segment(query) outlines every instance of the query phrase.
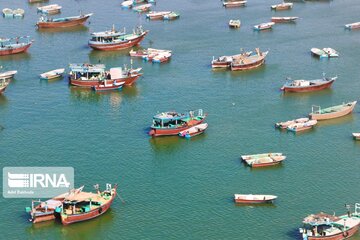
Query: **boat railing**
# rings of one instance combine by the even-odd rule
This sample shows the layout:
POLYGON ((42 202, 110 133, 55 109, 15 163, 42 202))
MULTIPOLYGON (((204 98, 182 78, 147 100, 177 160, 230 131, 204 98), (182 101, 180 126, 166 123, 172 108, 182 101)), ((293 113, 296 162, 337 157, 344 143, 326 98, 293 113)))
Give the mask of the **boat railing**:
POLYGON ((321 107, 316 105, 312 105, 312 113, 313 113, 317 114, 321 112, 321 107))

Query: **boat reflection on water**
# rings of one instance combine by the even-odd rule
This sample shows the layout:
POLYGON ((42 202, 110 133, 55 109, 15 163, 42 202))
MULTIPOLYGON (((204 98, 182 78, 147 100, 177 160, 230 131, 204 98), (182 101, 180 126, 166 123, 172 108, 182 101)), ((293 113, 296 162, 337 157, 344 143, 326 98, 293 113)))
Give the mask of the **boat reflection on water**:
POLYGON ((320 91, 306 92, 299 92, 295 93, 289 92, 284 92, 280 90, 281 85, 279 88, 279 91, 281 91, 281 97, 285 99, 293 99, 300 100, 309 99, 314 96, 330 96, 334 93, 333 92, 332 88, 328 88, 320 91))
POLYGON ((80 25, 71 27, 57 28, 37 28, 37 32, 40 33, 52 33, 65 32, 63 33, 70 32, 86 32, 90 29, 86 26, 84 25, 80 25))
MULTIPOLYGON (((0 106, 4 106, 7 105, 8 101, 6 96, 3 94, 5 93, 1 94, 0 95, 0 106)), ((1 127, 0 125, 0 129, 1 131, 1 127)))
MULTIPOLYGON (((8 55, 1 56, 0 59, 2 61, 13 61, 30 60, 31 58, 31 54, 27 52, 22 52, 24 53, 20 53, 8 55)), ((30 48, 29 51, 31 51, 30 48)))
MULTIPOLYGON (((137 97, 139 95, 139 91, 136 85, 136 81, 135 84, 131 86, 127 86, 122 88, 123 96, 124 98, 128 98, 131 99, 137 97)), ((142 76, 140 79, 143 78, 142 76)))
MULTIPOLYGON (((129 51, 130 53, 131 48, 122 50, 107 51, 91 50, 88 56, 89 58, 89 62, 92 63, 102 63, 106 64, 108 62, 110 63, 114 61, 112 60, 118 60, 124 56, 129 56, 129 51)), ((88 47, 90 51, 90 49, 92 48, 88 47)))
POLYGON ((99 102, 100 100, 103 96, 102 94, 98 94, 90 88, 85 88, 73 86, 69 86, 70 90, 70 94, 71 99, 84 102, 99 102))
POLYGON ((350 123, 354 121, 354 117, 353 114, 355 113, 351 113, 342 117, 331 119, 326 120, 318 121, 317 127, 319 126, 323 127, 324 126, 341 125, 340 124, 350 123))
MULTIPOLYGON (((160 137, 150 137, 149 141, 151 145, 151 146, 155 153, 170 153, 174 152, 182 146, 181 142, 184 140, 177 136, 164 136, 160 137)), ((147 135, 150 130, 150 128, 149 128, 145 130, 145 131, 147 135)))

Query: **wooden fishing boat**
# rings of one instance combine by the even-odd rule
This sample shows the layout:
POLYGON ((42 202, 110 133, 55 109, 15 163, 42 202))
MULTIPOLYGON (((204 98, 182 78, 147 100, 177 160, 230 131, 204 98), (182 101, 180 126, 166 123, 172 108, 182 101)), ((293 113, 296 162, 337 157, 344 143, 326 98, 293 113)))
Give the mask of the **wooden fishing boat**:
POLYGON ((266 167, 277 165, 279 164, 286 159, 286 156, 282 155, 280 156, 269 155, 271 156, 253 158, 245 160, 246 164, 253 168, 266 167))
POLYGON ((223 6, 227 8, 235 7, 239 7, 244 6, 246 5, 247 1, 223 1, 223 6))
POLYGON ((234 194, 234 199, 235 203, 253 204, 260 203, 273 203, 277 197, 278 196, 270 195, 262 195, 244 194, 234 194))
POLYGON ((9 18, 14 16, 13 10, 8 8, 4 8, 2 11, 5 18, 9 18))
POLYGON ((3 79, 9 79, 13 78, 16 73, 17 75, 17 71, 15 70, 11 71, 8 71, 0 73, 0 78, 3 79))
POLYGON ((52 5, 48 5, 40 7, 37 8, 37 11, 41 13, 50 15, 60 13, 60 12, 62 8, 60 5, 56 4, 50 4, 52 5))
POLYGON ((157 53, 154 57, 153 56, 151 61, 154 63, 162 63, 166 62, 170 60, 172 54, 169 52, 160 52, 162 53, 157 53))
POLYGON ((270 157, 272 158, 276 157, 283 156, 283 153, 264 153, 260 154, 247 155, 243 155, 242 154, 241 159, 244 161, 257 159, 266 157, 270 157))
POLYGON ((317 120, 309 120, 309 121, 301 123, 295 123, 288 126, 287 129, 288 131, 297 132, 303 131, 311 129, 317 124, 317 120))
POLYGON ((165 20, 174 20, 179 18, 180 16, 181 15, 175 12, 170 12, 169 14, 165 14, 163 18, 165 20))
POLYGON ((2 78, 0 78, 0 94, 4 92, 7 87, 10 83, 10 79, 2 78))
POLYGON ((203 133, 204 133, 208 126, 208 124, 207 123, 204 123, 197 125, 183 131, 179 132, 179 134, 178 134, 180 137, 189 138, 199 135, 203 133))
POLYGON ((232 60, 233 62, 233 57, 231 56, 222 56, 216 59, 213 56, 213 59, 211 63, 212 68, 229 68, 231 64, 232 60))
POLYGON ((234 71, 248 70, 256 68, 260 66, 265 63, 265 59, 268 53, 268 51, 264 52, 260 52, 259 48, 255 48, 255 53, 248 56, 243 54, 237 55, 233 57, 233 60, 230 65, 231 70, 234 71))
POLYGON ((273 6, 272 4, 271 9, 279 11, 277 10, 287 10, 292 8, 293 7, 293 3, 285 3, 285 2, 280 4, 274 5, 273 6))
POLYGON ((33 41, 32 40, 31 41, 29 36, 25 36, 21 37, 11 38, 6 39, 0 38, 0 56, 7 55, 15 54, 25 52, 31 45, 33 41), (23 39, 25 39, 23 43, 19 41, 23 39))
POLYGON ((113 26, 113 29, 108 31, 102 32, 96 32, 91 34, 91 38, 88 43, 91 48, 98 50, 108 51, 115 50, 120 50, 130 48, 134 46, 139 44, 145 37, 149 31, 148 30, 144 31, 140 25, 132 32, 134 33, 126 34, 125 28, 124 31, 117 31, 113 26))
POLYGON ((325 48, 321 49, 315 48, 311 48, 311 52, 312 54, 321 58, 325 58, 338 57, 339 55, 339 53, 335 50, 331 48, 325 48))
POLYGON ((258 25, 256 25, 254 26, 254 30, 257 30, 258 31, 271 29, 274 24, 275 26, 275 23, 273 22, 268 22, 266 23, 262 23, 258 25))
POLYGON ((131 8, 133 5, 133 0, 128 0, 123 2, 122 1, 121 6, 123 8, 131 8))
POLYGON ((294 80, 290 82, 285 83, 281 89, 282 91, 287 92, 309 92, 322 90, 331 87, 331 86, 337 78, 337 77, 338 76, 329 78, 323 77, 322 79, 310 80, 294 80))
POLYGON ((352 133, 352 137, 353 136, 355 140, 360 140, 360 133, 352 133))
POLYGON ((194 111, 190 111, 186 113, 181 114, 173 111, 171 112, 165 112, 157 114, 153 118, 153 122, 151 126, 151 130, 149 131, 149 135, 154 137, 161 136, 174 135, 178 135, 182 131, 186 130, 192 127, 203 123, 207 115, 208 114, 204 114, 202 109, 194 111))
POLYGON ((99 85, 102 81, 107 80, 107 84, 125 82, 124 84, 128 86, 132 85, 142 74, 141 72, 141 68, 134 69, 131 67, 129 68, 125 65, 123 68, 119 67, 112 68, 111 67, 109 71, 105 71, 105 65, 101 64, 70 64, 70 69, 69 84, 82 87, 93 87, 99 85))
POLYGON ((147 56, 152 54, 169 53, 171 54, 173 52, 170 50, 165 50, 150 48, 146 49, 140 49, 136 51, 132 49, 129 53, 130 56, 133 57, 140 57, 145 59, 143 60, 149 60, 145 58, 147 57, 147 56))
POLYGON ((294 22, 299 18, 297 17, 272 17, 271 20, 272 22, 279 23, 285 23, 294 22))
POLYGON ((320 106, 312 106, 312 113, 309 114, 310 118, 316 120, 324 120, 336 118, 344 116, 351 113, 356 105, 357 101, 352 101, 354 102, 350 102, 339 105, 321 109, 320 106))
POLYGON ((345 27, 347 29, 353 30, 354 29, 359 29, 360 27, 360 22, 356 22, 354 23, 346 24, 345 27))
POLYGON ((171 11, 150 11, 147 15, 146 13, 146 18, 152 20, 160 20, 164 19, 164 16, 171 13, 171 11))
POLYGON ((24 17, 25 11, 23 9, 19 8, 13 11, 14 17, 20 18, 24 17))
POLYGON ((82 15, 77 16, 60 18, 55 18, 53 19, 46 16, 41 16, 39 20, 36 25, 37 25, 38 28, 56 28, 71 27, 84 24, 89 17, 93 15, 92 13, 88 14, 82 15))
POLYGON ((29 213, 31 218, 28 220, 32 222, 32 223, 36 223, 53 220, 55 219, 55 211, 56 209, 61 207, 64 200, 67 196, 73 196, 78 193, 81 192, 84 186, 81 187, 77 189, 74 189, 70 190, 70 191, 45 201, 36 200, 32 200, 32 202, 31 207, 27 207, 25 208, 27 213, 29 213))
POLYGON ((105 213, 109 209, 113 202, 116 196, 117 192, 117 184, 112 189, 111 184, 106 184, 106 190, 101 192, 97 188, 97 193, 85 192, 81 192, 72 196, 67 196, 63 202, 62 207, 60 214, 61 221, 63 225, 66 225, 78 222, 89 220, 97 217, 105 213))
POLYGON ((304 123, 310 120, 309 118, 300 118, 298 119, 291 120, 284 122, 279 122, 275 124, 275 127, 278 128, 283 129, 287 129, 287 127, 293 124, 300 123, 304 123))
POLYGON ((117 82, 111 81, 111 82, 109 85, 108 80, 104 80, 103 82, 98 85, 92 87, 96 91, 105 91, 116 90, 120 90, 123 86, 125 82, 117 82))
POLYGON ((348 213, 347 215, 337 216, 328 214, 321 212, 317 214, 312 214, 307 217, 303 220, 304 227, 299 229, 299 231, 302 235, 303 239, 312 240, 339 240, 346 239, 351 237, 358 231, 360 223, 359 213, 355 210, 355 214, 348 213))
POLYGON ((63 69, 58 69, 50 71, 40 74, 40 78, 42 79, 49 80, 61 77, 63 74, 65 70, 65 69, 61 68, 63 69))
POLYGON ((142 5, 141 5, 133 7, 133 9, 136 13, 137 12, 141 13, 150 11, 152 4, 144 4, 142 5))
POLYGON ((241 21, 239 20, 230 20, 229 23, 229 27, 234 28, 240 28, 241 24, 241 21))

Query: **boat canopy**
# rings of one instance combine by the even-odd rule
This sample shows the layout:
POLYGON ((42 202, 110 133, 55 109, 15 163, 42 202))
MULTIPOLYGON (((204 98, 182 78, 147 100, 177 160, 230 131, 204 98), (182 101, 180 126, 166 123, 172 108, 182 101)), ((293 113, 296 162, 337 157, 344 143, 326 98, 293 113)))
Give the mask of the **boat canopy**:
POLYGON ((100 32, 95 32, 91 34, 91 37, 103 37, 101 38, 114 37, 121 36, 126 34, 126 30, 125 27, 123 31, 117 31, 113 29, 113 30, 106 31, 100 32))
POLYGON ((105 72, 105 65, 103 64, 70 64, 70 66, 69 67, 72 72, 87 73, 94 73, 105 72))

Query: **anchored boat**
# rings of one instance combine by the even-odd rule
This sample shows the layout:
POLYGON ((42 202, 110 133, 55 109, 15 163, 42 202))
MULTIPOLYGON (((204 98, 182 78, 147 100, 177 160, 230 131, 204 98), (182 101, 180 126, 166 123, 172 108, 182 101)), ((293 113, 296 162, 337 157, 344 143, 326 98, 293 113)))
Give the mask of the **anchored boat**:
POLYGON ((3 79, 10 79, 14 77, 14 75, 18 72, 15 70, 13 71, 8 71, 0 73, 0 78, 3 79))
POLYGON ((5 38, 0 38, 0 56, 4 55, 8 55, 20 53, 25 52, 31 45, 33 41, 32 40, 31 41, 29 36, 25 36, 21 37, 11 38, 3 39, 5 38), (20 41, 24 39, 24 41, 22 42, 20 41))
POLYGON ((10 83, 10 79, 2 78, 0 78, 0 94, 4 92, 7 87, 10 83))
POLYGON ((112 83, 108 83, 109 80, 105 80, 98 85, 93 86, 93 89, 96 91, 103 91, 118 90, 122 88, 125 82, 119 82, 109 81, 112 83))
POLYGON ((316 120, 324 120, 336 118, 344 116, 351 113, 356 105, 357 101, 352 101, 354 102, 350 102, 339 105, 322 109, 320 108, 322 107, 313 105, 312 108, 312 113, 309 114, 310 118, 316 120))
POLYGON ((89 17, 93 15, 92 13, 88 14, 70 17, 58 18, 49 18, 45 15, 41 16, 39 20, 36 24, 38 28, 56 28, 71 27, 84 24, 89 17))
POLYGON ((242 160, 246 162, 247 165, 254 168, 260 167, 264 167, 271 166, 279 164, 286 159, 286 155, 285 157, 282 153, 266 153, 268 154, 263 154, 247 155, 241 156, 242 160))
POLYGON ((246 5, 247 1, 239 1, 233 0, 229 0, 227 1, 223 1, 223 6, 227 8, 235 7, 239 7, 244 6, 246 5))
POLYGON ((304 123, 310 120, 309 118, 298 118, 300 119, 296 119, 283 122, 279 122, 275 124, 275 127, 278 128, 283 129, 287 129, 287 127, 293 124, 300 123, 304 123))
POLYGON ((5 18, 15 17, 14 16, 14 14, 12 9, 8 8, 4 8, 2 11, 5 18))
POLYGON ((359 29, 360 27, 360 22, 356 22, 354 23, 346 24, 345 27, 347 29, 353 30, 354 29, 359 29))
POLYGON ((273 203, 277 197, 278 196, 272 195, 262 195, 244 194, 234 194, 234 199, 235 203, 253 204, 260 203, 273 203))
POLYGON ((241 24, 241 21, 239 20, 230 20, 229 23, 229 27, 234 28, 240 28, 241 24))
POLYGON ((328 78, 324 77, 322 79, 310 80, 294 80, 283 85, 281 89, 282 91, 287 92, 309 92, 322 90, 330 87, 334 83, 337 78, 337 76, 335 77, 328 78))
POLYGON ((273 22, 268 22, 266 23, 262 23, 258 25, 256 25, 254 26, 254 30, 260 31, 263 30, 272 29, 272 26, 276 24, 273 22))
POLYGON ((169 14, 172 12, 170 11, 150 11, 147 15, 146 13, 146 18, 152 20, 160 20, 164 19, 164 16, 169 14))
POLYGON ((274 5, 273 6, 272 4, 271 9, 279 11, 277 10, 287 10, 292 8, 293 7, 293 3, 285 3, 285 2, 280 4, 274 5))
POLYGON ((37 11, 44 14, 48 14, 48 15, 60 13, 62 7, 60 5, 56 4, 50 4, 52 5, 48 5, 40 7, 37 8, 37 11))
POLYGON ((360 140, 360 133, 352 133, 352 137, 353 136, 355 140, 360 140))
POLYGON ((299 18, 297 17, 272 17, 271 20, 272 22, 279 23, 287 23, 294 22, 299 18))
POLYGON ((49 80, 61 77, 63 74, 65 70, 65 69, 61 68, 63 69, 58 69, 50 71, 40 74, 40 78, 42 79, 49 80))
POLYGON ((199 135, 203 133, 204 133, 208 126, 208 124, 207 123, 204 123, 197 125, 183 131, 179 132, 179 134, 178 134, 180 137, 189 138, 199 135))
POLYGON ((295 123, 288 126, 287 129, 288 131, 297 132, 303 131, 311 129, 317 124, 317 120, 310 120, 305 122, 299 123, 295 123))
POLYGON ((339 53, 335 50, 331 48, 326 48, 320 49, 316 48, 312 48, 311 51, 311 53, 315 56, 322 58, 327 58, 338 57, 339 55, 339 53))
POLYGON ((248 70, 259 67, 260 66, 265 63, 265 59, 268 53, 268 51, 264 52, 260 52, 259 48, 255 48, 255 53, 249 55, 245 54, 242 54, 234 56, 233 55, 233 59, 230 65, 232 71, 244 70, 248 70))

